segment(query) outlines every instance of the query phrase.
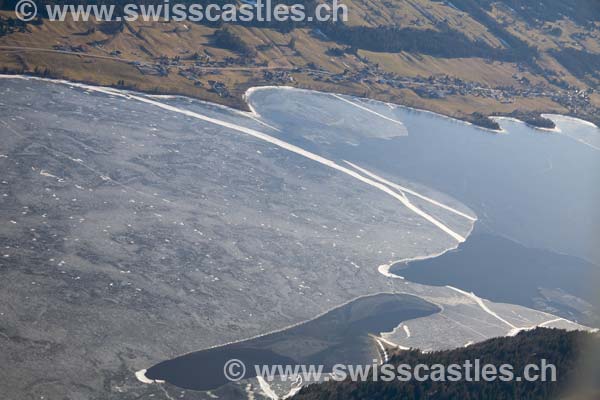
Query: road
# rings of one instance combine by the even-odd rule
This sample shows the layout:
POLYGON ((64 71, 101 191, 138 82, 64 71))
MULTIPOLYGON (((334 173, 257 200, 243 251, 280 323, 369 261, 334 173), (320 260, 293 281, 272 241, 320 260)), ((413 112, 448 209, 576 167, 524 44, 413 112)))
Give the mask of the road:
MULTIPOLYGON (((32 47, 18 46, 0 46, 0 50, 19 52, 45 52, 59 54, 72 55, 82 57, 101 59, 105 59, 129 64, 150 65, 149 63, 138 60, 128 59, 119 57, 102 55, 91 54, 83 52, 32 47)), ((260 70, 292 70, 298 68, 293 66, 266 66, 244 67, 229 67, 207 66, 195 66, 195 68, 206 70, 224 70, 237 71, 260 70)), ((181 68, 187 65, 169 65, 172 67, 181 68)))

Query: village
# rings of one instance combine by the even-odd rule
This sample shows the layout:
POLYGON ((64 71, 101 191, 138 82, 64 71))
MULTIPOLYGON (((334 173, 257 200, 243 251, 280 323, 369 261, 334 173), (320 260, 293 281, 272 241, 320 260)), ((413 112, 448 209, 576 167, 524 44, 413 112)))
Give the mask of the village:
POLYGON ((563 106, 575 115, 585 116, 589 120, 593 120, 600 112, 590 101, 590 95, 594 94, 594 89, 590 88, 583 90, 558 80, 552 81, 557 85, 553 86, 542 83, 533 84, 528 78, 519 74, 512 75, 516 85, 491 87, 480 82, 468 81, 448 75, 414 76, 403 76, 383 70, 376 64, 364 57, 360 59, 365 66, 358 70, 347 69, 340 73, 334 73, 312 63, 302 67, 286 68, 269 67, 264 63, 257 63, 245 57, 231 57, 218 61, 213 60, 209 52, 205 51, 201 54, 195 53, 186 57, 177 57, 171 58, 161 57, 156 64, 133 63, 142 74, 165 76, 173 71, 186 78, 195 86, 205 87, 224 98, 231 96, 231 89, 223 82, 216 79, 204 79, 205 75, 213 76, 223 70, 262 70, 262 79, 255 84, 284 85, 294 85, 296 81, 293 74, 305 74, 314 81, 340 85, 358 83, 368 86, 374 84, 387 86, 392 89, 410 89, 423 99, 442 99, 452 96, 468 96, 491 99, 503 104, 513 104, 517 98, 547 98, 563 106))

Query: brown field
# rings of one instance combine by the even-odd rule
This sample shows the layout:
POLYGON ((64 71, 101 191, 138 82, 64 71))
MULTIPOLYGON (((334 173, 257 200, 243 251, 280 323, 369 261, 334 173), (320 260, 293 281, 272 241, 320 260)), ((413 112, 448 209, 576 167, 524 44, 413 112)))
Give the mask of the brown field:
MULTIPOLYGON (((237 26, 228 27, 257 52, 252 62, 236 63, 238 56, 234 52, 215 46, 211 38, 216 28, 190 23, 160 22, 127 22, 121 31, 115 31, 109 25, 92 22, 69 22, 60 23, 47 22, 42 25, 28 25, 25 32, 14 32, 0 37, 0 67, 6 71, 41 74, 73 80, 113 86, 119 83, 128 88, 155 93, 180 94, 245 109, 242 95, 248 87, 266 84, 291 85, 310 89, 348 93, 426 109, 461 118, 476 111, 486 114, 507 113, 516 110, 554 112, 568 112, 566 108, 547 98, 524 98, 516 96, 509 103, 472 95, 451 95, 441 99, 421 98, 410 89, 393 87, 373 82, 329 82, 325 79, 318 80, 306 72, 290 71, 312 65, 322 70, 324 75, 359 71, 377 64, 381 72, 390 72, 402 77, 449 76, 489 87, 506 86, 521 87, 518 79, 525 78, 534 84, 551 86, 545 78, 524 69, 515 63, 491 61, 480 58, 444 58, 412 53, 381 53, 359 50, 357 56, 350 54, 334 57, 327 54, 328 49, 342 46, 315 36, 308 28, 297 29, 285 34, 273 29, 237 26), (179 62, 167 66, 168 74, 163 76, 144 73, 135 64, 157 65, 161 59, 173 59, 177 57, 179 62), (198 83, 179 74, 195 65, 194 54, 209 56, 212 64, 199 67, 198 83), (219 81, 225 84, 232 96, 222 98, 210 89, 207 81, 219 81), (266 69, 289 72, 283 80, 271 83, 263 77, 266 69)), ((490 45, 502 47, 502 43, 483 26, 468 15, 442 3, 425 0, 390 1, 348 0, 351 25, 390 25, 420 29, 436 29, 439 22, 444 21, 470 38, 482 40, 490 45)), ((572 35, 584 31, 567 18, 539 29, 530 27, 506 10, 496 7, 491 14, 499 21, 509 23, 511 32, 545 50, 568 46, 599 52, 598 30, 577 42, 572 35), (547 31, 555 25, 563 29, 560 36, 552 36, 547 31)), ((586 90, 588 85, 572 75, 548 54, 542 53, 539 63, 542 67, 555 71, 565 82, 586 90)), ((591 95, 591 102, 600 106, 599 95, 591 95)), ((14 16, 12 12, 1 11, 0 18, 14 16)))

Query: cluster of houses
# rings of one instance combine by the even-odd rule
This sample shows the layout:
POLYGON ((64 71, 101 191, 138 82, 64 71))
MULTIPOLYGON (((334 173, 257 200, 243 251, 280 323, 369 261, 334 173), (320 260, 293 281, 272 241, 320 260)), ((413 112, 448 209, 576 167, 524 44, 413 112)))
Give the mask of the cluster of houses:
POLYGON ((532 84, 528 78, 520 74, 513 75, 516 85, 491 87, 481 83, 464 80, 446 75, 433 75, 428 77, 418 76, 402 76, 389 72, 381 71, 377 64, 371 63, 357 71, 351 71, 347 69, 343 73, 334 74, 315 68, 305 70, 314 80, 340 84, 347 83, 361 83, 369 85, 373 84, 386 85, 398 89, 409 88, 422 98, 433 99, 442 99, 449 96, 472 96, 484 98, 490 98, 505 104, 513 103, 517 97, 522 98, 528 98, 543 97, 550 98, 571 110, 578 110, 592 108, 589 97, 590 91, 582 91, 576 88, 570 87, 560 90, 542 83, 532 84))
POLYGON ((290 72, 286 70, 264 70, 263 75, 263 79, 268 82, 276 84, 283 84, 287 83, 294 82, 294 79, 290 72))
POLYGON ((131 62, 142 74, 147 75, 163 76, 167 76, 169 72, 169 67, 161 64, 151 64, 136 62, 131 62))
POLYGON ((225 83, 218 81, 213 80, 209 80, 208 82, 210 86, 210 91, 217 93, 220 97, 229 97, 230 93, 228 89, 225 84, 225 83))
POLYGON ((84 53, 88 51, 88 47, 87 46, 83 44, 74 46, 70 45, 64 45, 58 44, 60 45, 54 45, 53 48, 55 50, 60 51, 75 52, 84 53))

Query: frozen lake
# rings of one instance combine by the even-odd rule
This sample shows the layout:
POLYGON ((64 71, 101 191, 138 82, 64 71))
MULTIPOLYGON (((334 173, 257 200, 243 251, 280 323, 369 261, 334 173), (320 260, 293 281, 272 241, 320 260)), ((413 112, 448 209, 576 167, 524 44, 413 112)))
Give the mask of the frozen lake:
MULTIPOLYGON (((182 390, 174 386, 139 382, 134 373, 185 354, 292 328, 363 296, 392 293, 405 299, 384 319, 362 324, 361 337, 367 331, 395 344, 427 350, 455 347, 539 325, 582 329, 581 325, 551 313, 556 304, 585 306, 586 301, 573 285, 544 285, 547 303, 510 304, 505 298, 474 292, 472 281, 449 280, 446 287, 434 282, 415 283, 382 273, 397 261, 433 257, 468 243, 472 229, 509 239, 524 246, 564 254, 597 266, 600 254, 595 242, 600 224, 598 207, 599 151, 573 137, 590 137, 589 125, 584 136, 539 132, 517 122, 504 122, 506 134, 496 134, 428 113, 343 96, 286 89, 260 89, 248 94, 254 113, 245 113, 186 98, 162 98, 61 82, 6 78, 0 80, 0 131, 1 211, 0 306, 2 328, 8 338, 1 360, 11 371, 2 371, 2 387, 10 387, 9 398, 105 397, 108 390, 123 399, 168 393, 185 399, 210 398, 211 394, 182 390), (439 312, 409 315, 412 298, 439 312)), ((265 395, 255 382, 244 382, 221 393, 225 399, 265 395)), ((535 293, 539 268, 533 273, 513 274, 535 293)), ((573 283, 586 278, 573 271, 573 283)))

